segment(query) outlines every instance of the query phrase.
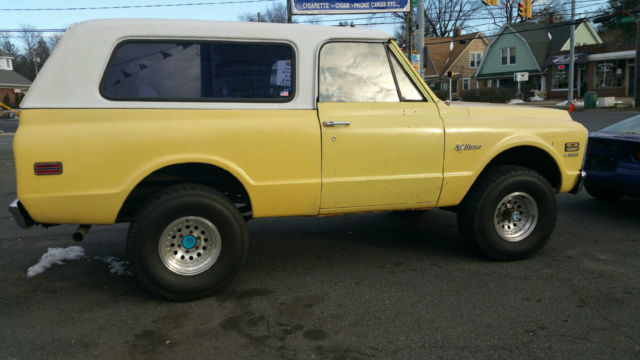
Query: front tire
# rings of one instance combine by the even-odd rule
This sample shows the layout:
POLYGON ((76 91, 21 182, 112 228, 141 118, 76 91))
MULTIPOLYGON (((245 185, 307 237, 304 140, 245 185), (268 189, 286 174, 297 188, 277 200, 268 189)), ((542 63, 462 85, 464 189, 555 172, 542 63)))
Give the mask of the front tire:
POLYGON ((554 229, 556 220, 556 203, 553 189, 546 179, 536 172, 526 168, 515 166, 497 166, 488 169, 480 176, 461 204, 458 216, 459 227, 466 240, 476 245, 488 256, 497 260, 514 260, 528 257, 538 251, 545 245, 554 229))
POLYGON ((128 253, 135 275, 144 286, 156 294, 168 300, 180 301, 193 300, 211 295, 218 291, 234 277, 246 258, 248 246, 248 234, 244 220, 234 204, 222 194, 206 186, 185 184, 171 187, 149 201, 136 213, 130 225, 128 236, 128 253))

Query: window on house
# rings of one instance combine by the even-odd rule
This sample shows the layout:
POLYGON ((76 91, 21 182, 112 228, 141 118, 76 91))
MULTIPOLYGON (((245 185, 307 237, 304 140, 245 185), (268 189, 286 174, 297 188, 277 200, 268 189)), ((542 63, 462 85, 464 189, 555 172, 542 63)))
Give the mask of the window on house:
POLYGON ((466 91, 470 89, 470 80, 469 78, 465 78, 464 80, 463 78, 463 91, 466 91))
POLYGON ((561 70, 559 70, 556 66, 552 71, 552 82, 551 80, 552 89, 560 90, 564 89, 568 89, 568 76, 566 68, 561 70))
POLYGON ((510 47, 508 48, 502 48, 502 65, 511 65, 516 64, 516 48, 514 47, 510 47))
POLYGON ((158 101, 193 101, 230 102, 243 101, 266 102, 287 102, 293 99, 295 88, 295 78, 294 50, 290 45, 273 43, 173 41, 134 40, 122 43, 114 51, 104 78, 101 84, 101 92, 104 97, 111 100, 158 101))
POLYGON ((435 90, 439 90, 441 89, 440 82, 429 81, 428 84, 429 88, 435 91, 435 90))
POLYGON ((482 60, 482 53, 480 52, 473 52, 469 55, 471 55, 470 60, 470 67, 472 68, 478 68, 482 60))
POLYGON ((606 61, 595 62, 595 88, 605 88, 624 87, 625 75, 625 60, 610 60, 606 61))

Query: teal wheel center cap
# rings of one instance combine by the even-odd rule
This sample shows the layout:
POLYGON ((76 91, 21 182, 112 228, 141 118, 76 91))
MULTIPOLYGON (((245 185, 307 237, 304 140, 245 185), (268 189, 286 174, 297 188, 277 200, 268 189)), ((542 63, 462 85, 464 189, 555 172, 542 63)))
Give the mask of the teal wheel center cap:
POLYGON ((190 249, 191 249, 196 245, 197 241, 195 237, 191 235, 188 235, 183 237, 181 243, 184 248, 189 250, 190 249))
POLYGON ((513 213, 512 217, 513 221, 519 221, 521 220, 521 216, 519 212, 514 212, 516 213, 513 213))

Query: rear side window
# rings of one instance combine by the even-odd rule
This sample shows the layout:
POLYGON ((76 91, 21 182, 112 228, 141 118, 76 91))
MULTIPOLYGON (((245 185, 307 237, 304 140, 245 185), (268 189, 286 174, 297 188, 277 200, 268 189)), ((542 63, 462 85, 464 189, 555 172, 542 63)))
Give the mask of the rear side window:
POLYGON ((213 102, 287 102, 293 98, 295 89, 295 71, 294 52, 291 46, 283 44, 213 42, 128 41, 121 44, 115 49, 100 86, 101 93, 106 99, 129 101, 190 101, 213 102))

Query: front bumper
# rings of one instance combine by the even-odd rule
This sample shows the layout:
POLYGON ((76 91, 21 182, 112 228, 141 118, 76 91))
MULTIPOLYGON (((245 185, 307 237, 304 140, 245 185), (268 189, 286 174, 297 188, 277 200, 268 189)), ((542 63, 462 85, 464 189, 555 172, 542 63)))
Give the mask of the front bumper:
POLYGON ((19 201, 20 200, 16 199, 10 204, 8 209, 17 224, 22 228, 27 229, 33 226, 34 222, 33 220, 24 207, 19 201))
POLYGON ((578 181, 574 187, 570 192, 572 194, 578 194, 582 189, 584 185, 585 179, 587 175, 587 173, 583 170, 581 170, 580 173, 580 177, 578 181))

